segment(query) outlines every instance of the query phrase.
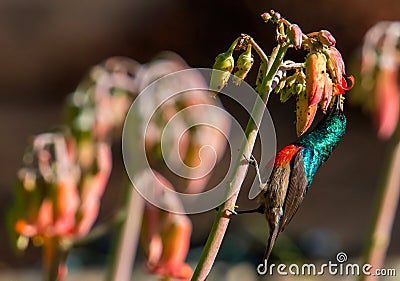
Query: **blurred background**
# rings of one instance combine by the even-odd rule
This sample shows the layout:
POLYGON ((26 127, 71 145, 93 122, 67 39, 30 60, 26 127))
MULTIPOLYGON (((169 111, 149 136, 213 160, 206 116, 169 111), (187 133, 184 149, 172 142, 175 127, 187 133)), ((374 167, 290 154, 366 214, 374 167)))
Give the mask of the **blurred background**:
MULTIPOLYGON (((247 33, 254 37, 267 53, 272 50, 273 28, 263 23, 259 15, 271 9, 276 10, 292 22, 299 24, 305 33, 327 28, 336 37, 338 49, 342 52, 349 74, 356 70, 363 36, 372 25, 383 20, 400 20, 400 2, 396 0, 374 0, 366 2, 359 0, 298 1, 218 0, 209 1, 159 0, 101 0, 95 1, 81 0, 59 1, 39 0, 35 1, 1 0, 0 5, 0 133, 0 158, 2 163, 0 173, 0 213, 3 218, 10 205, 15 174, 20 165, 24 149, 30 136, 48 130, 61 122, 61 110, 65 97, 72 92, 90 67, 112 56, 127 56, 144 64, 163 50, 175 51, 192 67, 211 67, 217 54, 225 50, 240 33, 247 33)), ((316 175, 312 188, 295 218, 277 243, 277 252, 297 248, 300 255, 312 259, 329 259, 344 250, 352 259, 361 256, 377 193, 376 189, 384 159, 387 143, 377 139, 372 119, 359 108, 347 103, 348 130, 342 142, 316 175)), ((232 220, 218 258, 223 263, 234 264, 245 261, 253 265, 258 262, 264 251, 268 230, 262 215, 246 215, 232 220)), ((280 104, 278 96, 273 96, 268 106, 276 127, 278 149, 295 139, 294 105, 284 106, 280 104)), ((15 255, 9 244, 5 225, 0 224, 0 270, 19 268, 37 268, 40 264, 39 250, 31 248, 25 255, 15 255)), ((123 168, 120 145, 115 145, 113 156, 115 161, 111 182, 104 195, 99 221, 106 220, 113 215, 123 195, 120 191, 123 168)), ((76 265, 100 265, 107 261, 110 245, 110 239, 106 237, 72 253, 69 262, 76 265)), ((188 261, 195 264, 206 239, 215 214, 210 212, 193 216, 193 231, 188 261)), ((400 216, 398 211, 394 226, 393 239, 389 248, 389 257, 400 257, 400 216)), ((247 200, 247 192, 242 192, 238 208, 254 208, 256 203, 247 200)), ((254 173, 251 169, 245 184, 249 185, 254 173)), ((138 252, 138 261, 143 260, 143 253, 138 252)), ((223 101, 228 110, 231 102, 223 101)), ((255 73, 247 80, 252 83, 255 73)))

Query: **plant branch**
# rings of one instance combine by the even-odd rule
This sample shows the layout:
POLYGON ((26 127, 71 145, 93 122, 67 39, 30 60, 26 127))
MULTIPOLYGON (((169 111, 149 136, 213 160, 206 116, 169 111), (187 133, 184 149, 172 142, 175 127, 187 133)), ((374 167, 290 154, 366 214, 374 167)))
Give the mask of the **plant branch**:
POLYGON ((85 236, 81 238, 73 240, 73 247, 78 247, 89 243, 103 236, 122 224, 125 220, 127 215, 125 209, 121 209, 108 221, 103 223, 96 226, 85 236))
MULTIPOLYGON (((399 199, 400 191, 400 124, 398 124, 397 128, 391 140, 391 144, 389 149, 388 156, 381 183, 379 189, 379 194, 373 223, 373 227, 370 233, 367 244, 367 248, 365 253, 364 262, 372 265, 374 270, 382 268, 385 260, 386 254, 391 238, 393 223, 395 217, 399 199)), ((368 281, 378 280, 379 277, 372 274, 368 276, 364 275, 359 280, 368 281)))
POLYGON ((268 58, 267 56, 262 49, 255 41, 252 37, 246 34, 242 34, 242 37, 247 39, 248 41, 260 57, 262 61, 266 63, 268 62, 268 58))
POLYGON ((266 103, 268 102, 272 81, 275 76, 277 71, 281 64, 288 48, 288 45, 278 45, 274 50, 268 65, 269 67, 261 85, 259 94, 262 99, 257 99, 253 108, 251 117, 247 125, 245 133, 245 137, 242 142, 238 156, 234 165, 232 176, 226 187, 226 195, 232 190, 236 190, 230 198, 219 208, 207 241, 197 266, 191 280, 205 280, 207 277, 212 267, 229 223, 229 216, 226 216, 226 210, 233 210, 236 203, 241 186, 247 173, 248 162, 244 160, 243 154, 247 157, 251 155, 256 139, 258 131, 258 125, 261 121, 264 113, 266 103))
POLYGON ((139 238, 144 207, 144 200, 132 185, 127 185, 127 201, 125 206, 126 208, 126 220, 119 230, 117 243, 113 257, 111 269, 107 280, 120 281, 126 281, 131 280, 131 276, 132 268, 136 254, 137 245, 139 238))

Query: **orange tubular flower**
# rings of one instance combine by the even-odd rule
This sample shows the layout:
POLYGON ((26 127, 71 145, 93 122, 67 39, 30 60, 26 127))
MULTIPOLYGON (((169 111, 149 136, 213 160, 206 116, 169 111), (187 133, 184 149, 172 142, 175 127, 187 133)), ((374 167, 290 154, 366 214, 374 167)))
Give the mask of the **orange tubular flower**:
POLYGON ((326 58, 323 53, 313 51, 308 54, 306 60, 306 92, 309 99, 309 106, 313 106, 319 103, 321 100, 324 92, 326 79, 326 66, 327 62, 326 58))
POLYGON ((21 195, 19 208, 14 211, 16 215, 15 222, 15 230, 18 234, 35 239, 44 243, 43 238, 59 237, 69 239, 80 238, 88 233, 98 215, 101 197, 106 186, 111 168, 111 154, 110 147, 104 143, 98 144, 97 163, 98 171, 91 175, 86 174, 82 175, 82 185, 78 187, 79 177, 78 168, 75 163, 76 146, 67 147, 66 140, 62 134, 44 134, 36 137, 34 142, 41 144, 33 150, 33 155, 38 155, 39 163, 26 163, 33 166, 38 165, 41 172, 37 174, 36 170, 30 167, 21 169, 18 175, 19 183, 17 187, 21 195), (53 144, 57 153, 53 155, 45 148, 53 144), (56 167, 54 174, 52 168, 56 167))
POLYGON ((297 136, 300 136, 304 134, 308 129, 311 125, 316 113, 318 104, 315 104, 309 107, 309 98, 307 93, 308 92, 303 90, 299 93, 297 97, 296 108, 296 126, 297 136))
POLYGON ((325 73, 325 79, 323 95, 321 100, 319 104, 323 112, 326 113, 327 110, 330 103, 332 99, 333 91, 333 83, 330 77, 325 73))
MULTIPOLYGON (((189 218, 185 215, 178 214, 167 212, 147 203, 145 208, 142 231, 142 241, 147 257, 147 266, 150 272, 161 276, 187 280, 192 276, 192 268, 184 262, 189 249, 192 226, 189 218)), ((174 189, 170 182, 155 171, 153 171, 164 188, 174 189)), ((178 197, 166 197, 164 204, 168 210, 171 203, 175 206, 180 204, 178 197)))
POLYGON ((150 266, 150 270, 156 274, 181 279, 189 279, 192 275, 192 268, 187 264, 184 261, 188 252, 190 243, 191 227, 191 222, 185 215, 169 214, 168 224, 166 226, 161 232, 162 254, 157 264, 150 266))

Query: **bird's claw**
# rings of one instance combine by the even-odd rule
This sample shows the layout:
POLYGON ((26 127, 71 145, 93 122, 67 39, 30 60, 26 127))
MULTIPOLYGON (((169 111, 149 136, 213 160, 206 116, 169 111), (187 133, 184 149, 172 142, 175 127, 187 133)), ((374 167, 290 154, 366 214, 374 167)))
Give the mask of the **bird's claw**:
POLYGON ((238 213, 234 210, 239 207, 237 206, 235 206, 233 210, 229 209, 224 209, 222 212, 222 216, 226 218, 230 218, 233 215, 238 215, 238 213))
POLYGON ((258 166, 258 163, 254 156, 251 153, 250 157, 247 157, 244 153, 243 156, 244 158, 248 163, 249 164, 253 166, 258 166))
POLYGON ((256 159, 251 153, 250 158, 243 154, 244 159, 251 165, 255 167, 256 171, 260 184, 261 191, 262 190, 266 190, 266 183, 263 183, 257 160, 256 159))

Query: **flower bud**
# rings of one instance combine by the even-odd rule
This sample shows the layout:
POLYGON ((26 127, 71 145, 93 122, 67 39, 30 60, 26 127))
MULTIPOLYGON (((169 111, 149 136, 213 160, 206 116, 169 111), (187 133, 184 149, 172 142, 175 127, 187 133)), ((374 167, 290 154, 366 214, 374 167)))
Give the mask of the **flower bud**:
POLYGON ((234 66, 234 59, 232 55, 233 51, 233 48, 231 48, 226 52, 222 53, 217 56, 214 63, 213 68, 210 84, 210 89, 216 91, 218 91, 222 89, 227 83, 229 79, 230 75, 233 70, 234 66))
POLYGON ((267 22, 272 18, 270 14, 268 12, 264 12, 266 13, 261 14, 261 18, 266 22, 267 22))
POLYGON ((306 69, 306 92, 309 99, 309 106, 314 106, 312 105, 318 104, 322 97, 325 85, 325 81, 326 65, 327 61, 325 55, 319 52, 310 52, 307 56, 305 65, 306 69))
POLYGON ((286 87, 290 88, 294 86, 296 82, 297 78, 297 74, 295 74, 291 76, 286 79, 286 87))
POLYGON ((299 26, 295 24, 291 24, 288 29, 287 34, 289 38, 289 39, 295 47, 295 49, 300 49, 302 45, 302 36, 303 34, 299 26))
POLYGON ((273 10, 270 10, 270 11, 269 15, 270 14, 272 19, 275 21, 277 21, 281 19, 281 15, 280 13, 273 10))
POLYGON ((317 35, 319 42, 320 42, 324 45, 329 46, 327 47, 334 46, 335 46, 336 42, 335 38, 333 36, 329 31, 325 30, 320 30, 317 35))
POLYGON ((253 57, 251 53, 251 45, 248 45, 246 51, 240 55, 237 61, 236 67, 233 79, 233 81, 236 85, 240 85, 241 81, 245 79, 245 78, 249 72, 252 66, 254 61, 253 57))
POLYGON ((292 89, 290 88, 284 87, 286 88, 284 88, 279 92, 280 94, 280 99, 281 103, 284 103, 288 101, 293 95, 292 89))

